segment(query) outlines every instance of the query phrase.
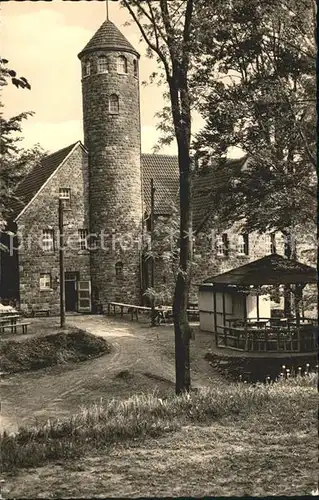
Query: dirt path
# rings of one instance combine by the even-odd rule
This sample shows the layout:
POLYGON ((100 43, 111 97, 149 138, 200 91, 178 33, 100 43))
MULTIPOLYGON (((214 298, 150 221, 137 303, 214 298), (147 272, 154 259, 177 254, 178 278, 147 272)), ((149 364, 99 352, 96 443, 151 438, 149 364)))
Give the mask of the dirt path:
MULTIPOLYGON (((76 364, 56 367, 31 373, 22 373, 3 378, 0 383, 1 406, 0 423, 2 429, 14 431, 22 424, 32 424, 36 420, 45 421, 49 418, 61 418, 71 415, 80 405, 87 405, 103 398, 118 397, 126 397, 136 392, 157 389, 166 393, 174 390, 174 336, 172 327, 165 326, 153 329, 148 324, 134 323, 118 319, 98 316, 74 316, 66 318, 68 325, 81 328, 94 334, 107 338, 113 347, 112 353, 99 358, 76 364)), ((203 358, 210 344, 210 335, 200 333, 192 344, 192 377, 193 386, 209 385, 219 380, 218 376, 213 374, 208 364, 203 358)))

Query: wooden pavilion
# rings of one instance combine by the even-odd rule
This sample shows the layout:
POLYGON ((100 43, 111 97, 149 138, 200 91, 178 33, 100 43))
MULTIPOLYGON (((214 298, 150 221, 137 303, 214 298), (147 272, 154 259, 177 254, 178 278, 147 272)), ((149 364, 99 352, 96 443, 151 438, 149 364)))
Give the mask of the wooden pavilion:
POLYGON ((206 280, 199 288, 199 303, 200 325, 201 330, 214 332, 215 347, 245 352, 251 354, 257 353, 277 356, 281 353, 312 353, 317 352, 318 344, 318 320, 304 317, 300 310, 303 288, 308 284, 317 282, 317 274, 316 269, 294 260, 288 259, 276 254, 272 254, 262 258, 206 280), (265 292, 265 287, 271 285, 282 285, 289 286, 295 298, 294 303, 294 311, 291 315, 284 317, 272 317, 270 307, 270 297, 265 292))

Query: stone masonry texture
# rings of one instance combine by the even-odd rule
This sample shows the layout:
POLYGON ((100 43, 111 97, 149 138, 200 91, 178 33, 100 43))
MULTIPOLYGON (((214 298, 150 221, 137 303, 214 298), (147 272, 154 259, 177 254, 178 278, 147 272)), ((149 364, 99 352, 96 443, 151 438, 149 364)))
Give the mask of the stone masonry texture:
POLYGON ((88 229, 89 225, 88 215, 89 211, 88 200, 88 179, 87 154, 79 143, 65 162, 55 173, 19 218, 17 226, 19 239, 20 304, 22 310, 29 314, 33 309, 49 307, 53 314, 59 312, 59 287, 57 281, 59 277, 59 255, 58 210, 59 188, 71 188, 71 198, 70 207, 64 211, 64 233, 66 249, 65 254, 65 272, 79 272, 81 281, 90 279, 89 252, 78 249, 78 229, 88 229), (43 251, 42 242, 42 236, 45 229, 54 229, 55 249, 52 253, 43 251), (52 281, 52 290, 40 290, 40 273, 51 273, 52 281))
POLYGON ((82 66, 89 61, 91 66, 90 75, 82 77, 84 141, 89 151, 89 174, 90 230, 97 238, 96 242, 97 248, 91 252, 91 274, 93 295, 105 308, 107 301, 140 302, 140 259, 139 240, 141 232, 142 210, 139 90, 138 78, 134 73, 134 63, 137 59, 136 55, 122 50, 97 50, 81 56, 82 66), (100 56, 106 56, 108 63, 108 73, 97 73, 97 61, 100 56), (118 113, 110 113, 108 101, 111 95, 117 95, 119 103, 118 113), (127 63, 127 73, 117 73, 117 63, 119 56, 125 56, 127 63), (119 261, 124 267, 121 275, 116 276, 116 265, 119 261))

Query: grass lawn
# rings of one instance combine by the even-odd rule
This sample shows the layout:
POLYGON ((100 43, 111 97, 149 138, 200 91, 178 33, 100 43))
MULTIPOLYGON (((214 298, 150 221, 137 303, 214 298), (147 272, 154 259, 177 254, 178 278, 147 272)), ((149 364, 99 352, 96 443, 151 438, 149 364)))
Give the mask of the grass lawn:
POLYGON ((100 495, 109 497, 160 496, 301 495, 310 494, 317 486, 317 395, 315 374, 279 381, 270 385, 224 384, 212 390, 201 391, 180 397, 162 399, 155 395, 139 395, 124 401, 114 400, 85 408, 71 419, 63 422, 52 422, 43 426, 23 429, 15 436, 2 435, 2 470, 6 470, 2 491, 5 498, 22 497, 26 498, 45 497, 95 497, 100 495))

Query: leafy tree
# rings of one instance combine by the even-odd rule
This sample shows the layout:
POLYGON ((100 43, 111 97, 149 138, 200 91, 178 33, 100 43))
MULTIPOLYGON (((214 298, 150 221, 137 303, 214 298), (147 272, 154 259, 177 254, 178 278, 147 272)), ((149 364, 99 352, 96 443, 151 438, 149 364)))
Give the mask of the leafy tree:
POLYGON ((28 81, 25 77, 18 77, 16 71, 7 67, 7 65, 9 61, 6 59, 0 57, 0 86, 8 85, 7 84, 9 79, 10 80, 12 81, 10 82, 18 88, 22 88, 22 89, 26 88, 30 90, 31 86, 28 81))
POLYGON ((305 226, 313 227, 316 212, 315 151, 315 13, 313 0, 271 0, 265 3, 254 0, 237 0, 222 2, 216 0, 211 4, 205 2, 207 23, 203 20, 198 57, 199 70, 194 76, 192 83, 202 115, 207 117, 206 125, 198 137, 196 146, 200 152, 204 164, 215 160, 216 176, 223 171, 223 163, 219 157, 224 157, 229 146, 237 146, 249 155, 248 169, 241 172, 233 172, 225 189, 214 194, 214 209, 222 221, 229 224, 241 220, 245 231, 282 231, 287 237, 287 256, 292 256, 291 234, 305 226), (218 10, 218 25, 212 33, 208 25, 211 9, 218 10), (207 54, 203 62, 203 53, 207 54))
POLYGON ((176 282, 179 265, 179 229, 180 224, 178 210, 174 203, 172 203, 171 210, 171 215, 167 216, 161 216, 157 217, 153 232, 153 241, 147 228, 143 240, 145 244, 143 251, 143 255, 145 266, 145 270, 147 274, 151 274, 151 265, 153 260, 156 269, 161 271, 161 276, 155 279, 154 288, 148 286, 144 294, 150 301, 154 300, 155 305, 161 305, 169 303, 172 299, 172 283, 176 282))
MULTIPOLYGON (((17 134, 22 132, 22 121, 32 114, 31 112, 24 112, 8 119, 4 118, 2 112, 0 115, 0 204, 0 229, 5 228, 5 220, 9 214, 8 207, 11 201, 14 197, 13 193, 16 186, 23 176, 23 170, 22 166, 24 163, 21 148, 18 147, 18 144, 21 139, 17 134)), ((7 67, 8 60, 0 58, 0 88, 10 83, 14 85, 18 88, 27 89, 32 89, 26 78, 22 77, 18 77, 15 71, 7 67)), ((0 108, 3 108, 3 104, 0 101, 0 108)))
MULTIPOLYGON (((198 138, 197 147, 202 151, 204 163, 210 158, 215 159, 225 155, 229 146, 237 146, 250 156, 246 171, 234 172, 225 188, 214 194, 214 208, 223 222, 230 224, 240 220, 244 231, 281 231, 286 237, 285 253, 288 258, 296 257, 295 235, 308 228, 313 232, 316 217, 315 132, 315 8, 313 0, 272 0, 262 3, 257 0, 235 0, 231 2, 223 2, 223 12, 219 9, 219 27, 213 33, 203 25, 201 41, 202 51, 208 54, 203 64, 200 53, 197 58, 201 68, 194 77, 193 85, 200 90, 198 102, 202 113, 207 115, 206 125, 198 138)), ((285 289, 285 311, 290 314, 290 291, 285 289)), ((217 160, 216 175, 220 174, 223 168, 222 163, 217 160)), ((221 7, 218 0, 214 2, 214 9, 221 7)), ((212 7, 206 4, 208 10, 212 7)))
POLYGON ((13 169, 19 172, 22 179, 28 174, 29 174, 34 167, 41 162, 42 159, 50 153, 43 149, 41 145, 38 143, 27 149, 21 149, 16 156, 13 165, 13 169))
POLYGON ((190 376, 189 355, 190 329, 187 317, 187 309, 190 281, 190 269, 192 250, 192 228, 191 205, 192 167, 190 152, 191 130, 191 106, 188 82, 191 60, 193 33, 194 0, 160 0, 156 2, 149 0, 142 2, 138 0, 122 0, 122 5, 127 8, 133 20, 139 28, 142 38, 147 44, 149 57, 156 57, 162 71, 154 77, 167 83, 171 117, 178 150, 178 158, 180 178, 180 205, 179 264, 173 301, 173 310, 175 337, 176 382, 176 394, 190 390, 190 376))

